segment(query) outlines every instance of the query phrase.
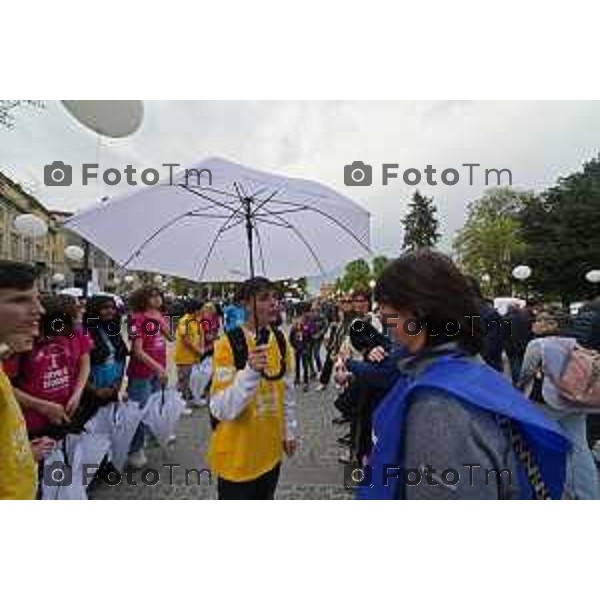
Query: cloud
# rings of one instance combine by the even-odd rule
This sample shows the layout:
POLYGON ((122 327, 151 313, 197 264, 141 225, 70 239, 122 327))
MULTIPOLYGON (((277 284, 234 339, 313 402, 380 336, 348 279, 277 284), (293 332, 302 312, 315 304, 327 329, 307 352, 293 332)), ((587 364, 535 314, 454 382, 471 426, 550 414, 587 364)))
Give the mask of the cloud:
MULTIPOLYGON (((43 166, 57 159, 79 166, 82 162, 100 162, 101 169, 131 165, 137 168, 160 167, 160 163, 177 162, 187 167, 209 156, 222 156, 257 168, 318 180, 353 198, 373 214, 373 244, 376 251, 397 254, 402 242, 401 219, 414 189, 398 179, 385 186, 381 184, 381 163, 399 163, 401 172, 409 167, 424 170, 429 163, 440 172, 446 168, 458 168, 466 162, 480 163, 483 168, 510 168, 515 188, 541 190, 599 153, 596 133, 600 128, 600 102, 476 102, 460 101, 438 102, 340 102, 146 101, 145 120, 138 132, 126 140, 100 140, 73 120, 59 103, 52 100, 44 111, 20 111, 14 130, 0 132, 0 170, 30 189, 50 207, 72 210, 83 208, 103 197, 125 193, 129 188, 124 184, 112 187, 100 182, 88 186, 74 185, 69 188, 51 188, 43 185, 43 166), (370 187, 345 187, 343 180, 343 166, 359 159, 374 166, 374 184, 370 187)), ((448 248, 453 232, 463 224, 467 203, 481 194, 486 186, 481 176, 472 187, 468 185, 467 171, 462 170, 459 184, 451 186, 419 184, 419 191, 434 196, 444 237, 442 245, 448 248)))

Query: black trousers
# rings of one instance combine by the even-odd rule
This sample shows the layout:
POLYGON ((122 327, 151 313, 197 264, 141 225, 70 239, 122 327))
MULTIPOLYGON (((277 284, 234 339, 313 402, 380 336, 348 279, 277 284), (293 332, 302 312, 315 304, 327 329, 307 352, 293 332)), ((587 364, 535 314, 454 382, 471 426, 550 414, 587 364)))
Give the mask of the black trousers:
POLYGON ((300 383, 301 377, 302 375, 303 383, 307 385, 309 381, 310 359, 308 354, 308 350, 303 350, 305 351, 295 353, 295 383, 300 383))
POLYGON ((274 468, 261 476, 257 479, 245 482, 233 482, 218 477, 218 496, 219 500, 273 500, 279 477, 281 464, 279 462, 274 468))

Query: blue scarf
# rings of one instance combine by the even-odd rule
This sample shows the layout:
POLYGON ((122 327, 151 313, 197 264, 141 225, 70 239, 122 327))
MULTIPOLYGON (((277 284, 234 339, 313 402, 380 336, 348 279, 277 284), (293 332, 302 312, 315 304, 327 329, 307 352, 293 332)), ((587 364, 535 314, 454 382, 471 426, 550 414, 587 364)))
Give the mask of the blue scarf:
MULTIPOLYGON (((384 485, 386 465, 403 465, 403 438, 406 414, 411 398, 416 391, 431 390, 441 391, 468 407, 472 407, 508 417, 520 432, 530 450, 553 499, 560 499, 563 494, 567 454, 570 449, 570 444, 557 424, 551 421, 530 401, 514 388, 506 378, 488 366, 462 356, 446 355, 436 359, 416 378, 402 376, 374 413, 373 420, 373 451, 369 459, 372 470, 372 486, 357 489, 357 499, 394 499, 399 497, 397 486, 402 484, 402 477, 392 478, 384 485)), ((521 465, 518 475, 519 488, 522 499, 532 499, 533 491, 524 469, 521 465)))

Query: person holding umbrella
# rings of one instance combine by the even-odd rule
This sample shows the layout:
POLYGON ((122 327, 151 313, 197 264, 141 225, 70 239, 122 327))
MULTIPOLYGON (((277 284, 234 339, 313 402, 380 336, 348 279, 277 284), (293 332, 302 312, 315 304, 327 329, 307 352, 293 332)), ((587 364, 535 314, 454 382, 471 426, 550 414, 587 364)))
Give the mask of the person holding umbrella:
POLYGON ((292 456, 296 448, 296 426, 293 378, 293 354, 289 342, 281 331, 272 326, 280 316, 274 285, 265 277, 254 277, 244 282, 239 291, 239 302, 246 311, 247 319, 243 326, 230 332, 216 341, 213 356, 214 372, 210 400, 213 429, 209 445, 208 460, 212 472, 218 474, 218 499, 273 499, 278 481, 281 463, 284 455, 292 456))

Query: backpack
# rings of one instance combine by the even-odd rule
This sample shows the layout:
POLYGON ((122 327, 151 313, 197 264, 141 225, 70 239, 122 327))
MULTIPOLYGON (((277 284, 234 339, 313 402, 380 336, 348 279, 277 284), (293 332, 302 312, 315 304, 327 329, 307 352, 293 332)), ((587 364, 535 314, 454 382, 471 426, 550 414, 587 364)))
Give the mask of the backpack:
POLYGON ((555 383, 561 394, 568 400, 590 407, 600 407, 600 353, 594 350, 588 349, 576 344, 567 359, 559 379, 555 383))
MULTIPOLYGON (((238 371, 245 369, 248 359, 248 348, 244 332, 241 327, 237 327, 225 333, 228 339, 233 355, 235 369, 238 371)), ((271 381, 276 381, 283 378, 287 369, 287 343, 284 335, 282 331, 275 327, 270 328, 275 337, 279 350, 281 358, 281 365, 280 372, 275 376, 268 376, 262 374, 263 377, 271 381)), ((220 421, 211 412, 210 417, 211 427, 214 431, 220 421)))

